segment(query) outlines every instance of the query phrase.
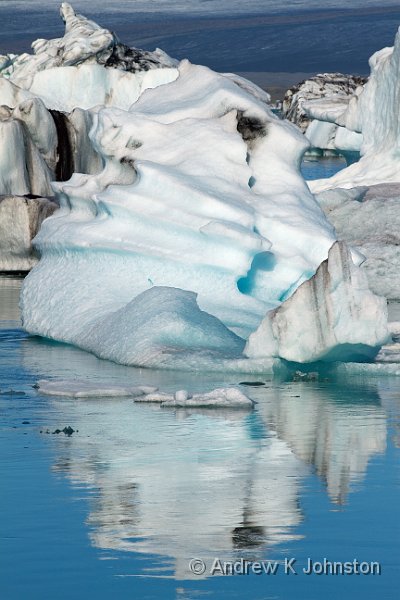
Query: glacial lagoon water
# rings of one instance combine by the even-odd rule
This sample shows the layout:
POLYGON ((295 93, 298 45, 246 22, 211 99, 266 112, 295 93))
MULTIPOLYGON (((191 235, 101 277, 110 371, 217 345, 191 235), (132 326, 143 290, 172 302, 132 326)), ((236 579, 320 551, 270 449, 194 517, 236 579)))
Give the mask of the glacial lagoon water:
POLYGON ((346 167, 346 160, 341 156, 333 156, 319 157, 306 155, 303 159, 301 167, 302 176, 307 180, 311 180, 327 178, 331 177, 341 170, 346 167))
POLYGON ((153 384, 166 391, 180 389, 205 390, 242 381, 241 375, 196 375, 121 367, 71 347, 29 336, 20 329, 18 299, 22 279, 0 277, 0 400, 1 492, 0 597, 5 600, 38 599, 180 599, 314 599, 395 598, 399 579, 400 433, 400 379, 387 377, 341 381, 283 381, 257 377, 265 385, 242 388, 258 403, 254 411, 162 409, 120 398, 77 400, 40 395, 33 386, 38 379, 80 379, 153 384), (379 563, 380 575, 307 575, 302 572, 309 558, 316 562, 328 561, 379 563), (237 561, 239 573, 247 560, 279 565, 276 574, 209 575, 216 558, 227 563, 237 561), (193 558, 204 562, 205 573, 197 576, 188 567, 193 558), (70 426, 74 434, 52 433, 70 426), (294 574, 284 563, 293 559, 294 574))

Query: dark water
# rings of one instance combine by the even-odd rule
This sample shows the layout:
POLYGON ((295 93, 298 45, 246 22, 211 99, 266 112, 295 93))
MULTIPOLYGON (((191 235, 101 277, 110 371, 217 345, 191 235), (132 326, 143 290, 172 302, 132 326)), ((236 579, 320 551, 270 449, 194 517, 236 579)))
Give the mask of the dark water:
POLYGON ((77 400, 40 395, 32 386, 39 378, 87 379, 154 384, 166 391, 184 387, 199 390, 241 381, 240 376, 200 376, 127 368, 104 361, 66 345, 51 343, 26 336, 19 327, 17 303, 20 281, 0 278, 0 420, 1 492, 0 597, 9 600, 56 598, 74 599, 229 598, 247 599, 396 598, 399 575, 398 555, 400 482, 399 457, 400 435, 400 380, 395 378, 356 379, 344 381, 282 382, 263 379, 265 386, 244 388, 258 403, 255 411, 215 410, 172 410, 135 404, 128 398, 77 400), (379 561, 381 575, 305 575, 302 571, 309 557, 317 561, 379 561), (277 575, 209 576, 215 556, 222 561, 245 559, 252 561, 280 561, 277 575), (197 577, 189 570, 189 560, 199 558, 207 565, 205 574, 197 577), (298 575, 283 573, 284 559, 295 558, 298 575), (51 433, 68 425, 76 431, 70 436, 51 433))
POLYGON ((301 166, 301 170, 303 177, 307 180, 311 180, 327 178, 331 177, 339 171, 346 167, 346 162, 344 158, 340 156, 337 156, 317 158, 310 156, 305 156, 301 166))
MULTIPOLYGON (((112 6, 104 3, 80 2, 79 7, 90 17, 116 32, 125 43, 148 49, 160 47, 176 58, 188 58, 195 63, 205 64, 218 71, 283 72, 302 72, 306 73, 338 71, 365 74, 369 72, 368 57, 379 48, 391 45, 400 22, 400 8, 396 5, 350 2, 346 5, 342 2, 330 3, 330 9, 320 8, 317 3, 295 2, 280 6, 275 2, 254 3, 248 8, 237 3, 230 9, 226 2, 223 10, 213 10, 213 2, 200 4, 190 4, 190 10, 169 11, 166 3, 151 3, 138 5, 127 2, 112 6)), ((39 37, 49 38, 63 35, 63 26, 58 13, 59 2, 11 2, 7 1, 0 2, 0 53, 29 51, 31 41, 39 37)))

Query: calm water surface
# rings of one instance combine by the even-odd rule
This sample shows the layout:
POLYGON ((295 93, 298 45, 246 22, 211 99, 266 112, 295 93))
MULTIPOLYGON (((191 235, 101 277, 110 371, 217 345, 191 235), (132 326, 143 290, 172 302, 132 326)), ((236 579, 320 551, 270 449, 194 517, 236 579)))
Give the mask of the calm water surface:
POLYGON ((1 492, 0 597, 5 600, 40 599, 200 599, 312 599, 396 598, 399 578, 400 422, 400 380, 391 378, 351 379, 345 382, 282 382, 263 379, 265 386, 245 388, 258 403, 255 411, 221 410, 173 410, 137 404, 130 399, 71 400, 41 395, 32 387, 39 378, 88 379, 155 384, 165 391, 183 388, 208 390, 217 385, 237 383, 243 378, 160 372, 117 366, 65 345, 53 343, 27 336, 19 326, 18 299, 21 280, 0 277, 0 400, 1 492), (215 556, 224 561, 239 559, 281 561, 294 557, 297 574, 285 575, 282 562, 276 575, 210 576, 209 571, 215 556), (309 557, 316 561, 379 561, 382 575, 306 575, 301 572, 309 557), (203 559, 207 571, 199 577, 190 572, 189 562, 193 558, 203 559), (75 431, 71 436, 51 433, 70 425, 75 431))
POLYGON ((319 157, 305 156, 302 161, 301 170, 303 177, 307 180, 311 180, 327 178, 331 177, 346 167, 346 162, 344 158, 340 156, 324 157, 319 157))

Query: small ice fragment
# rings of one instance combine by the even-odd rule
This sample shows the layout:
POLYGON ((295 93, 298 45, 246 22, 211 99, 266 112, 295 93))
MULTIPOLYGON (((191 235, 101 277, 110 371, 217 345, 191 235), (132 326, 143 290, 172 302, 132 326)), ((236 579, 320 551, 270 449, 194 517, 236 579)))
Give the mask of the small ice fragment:
POLYGON ((118 384, 102 383, 86 381, 72 380, 61 380, 55 381, 41 380, 36 383, 38 391, 47 395, 71 397, 76 398, 105 397, 135 397, 154 392, 158 389, 150 386, 126 386, 118 384))
POLYGON ((178 402, 185 402, 188 400, 189 396, 187 390, 180 390, 176 392, 175 393, 175 401, 178 402))
POLYGON ((168 400, 162 402, 161 407, 216 407, 239 408, 254 407, 255 402, 236 388, 217 388, 207 393, 199 394, 194 394, 192 397, 184 398, 179 393, 175 394, 175 398, 168 400))

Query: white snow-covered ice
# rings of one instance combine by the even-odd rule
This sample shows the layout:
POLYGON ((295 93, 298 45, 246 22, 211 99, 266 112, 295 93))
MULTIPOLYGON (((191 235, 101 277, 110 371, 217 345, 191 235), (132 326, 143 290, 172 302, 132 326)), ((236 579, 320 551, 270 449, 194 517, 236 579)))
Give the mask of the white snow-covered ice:
MULTIPOLYGON (((40 265, 26 280, 22 296, 23 322, 28 331, 71 343, 118 362, 151 366, 188 365, 188 351, 216 353, 221 360, 242 360, 243 339, 256 328, 267 310, 274 307, 314 273, 335 239, 333 230, 300 175, 299 163, 308 143, 295 127, 276 118, 267 105, 268 97, 240 78, 218 74, 205 67, 180 62, 175 79, 142 91, 129 110, 113 107, 99 107, 91 112, 90 143, 105 167, 94 174, 74 173, 68 181, 51 184, 61 207, 54 217, 46 220, 34 242, 41 255, 40 265), (158 324, 161 289, 175 288, 174 303, 180 290, 184 290, 179 310, 171 310, 170 324, 158 324), (147 291, 155 301, 145 298, 152 317, 138 328, 130 326, 144 309, 137 297, 147 291), (52 290, 40 283, 52 272, 52 290), (190 291, 197 294, 198 309, 188 300, 190 291), (204 334, 213 318, 215 335, 204 334), (204 342, 195 323, 198 314, 201 325, 204 342), (190 303, 191 309, 183 312, 184 303, 190 303)), ((169 68, 146 71, 149 77, 169 68)), ((90 67, 86 65, 75 67, 50 67, 54 69, 90 67)))

